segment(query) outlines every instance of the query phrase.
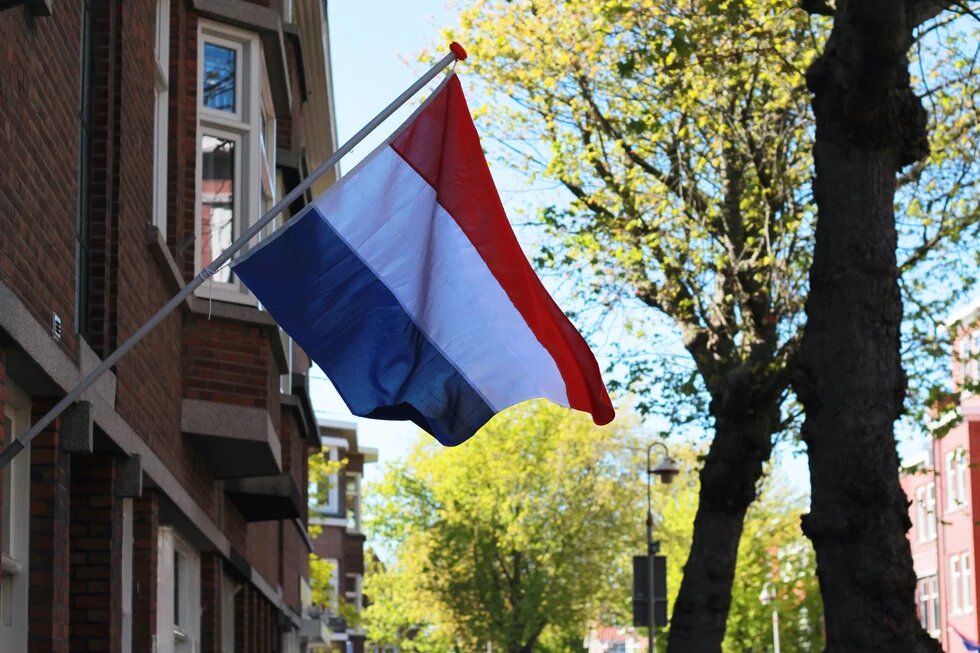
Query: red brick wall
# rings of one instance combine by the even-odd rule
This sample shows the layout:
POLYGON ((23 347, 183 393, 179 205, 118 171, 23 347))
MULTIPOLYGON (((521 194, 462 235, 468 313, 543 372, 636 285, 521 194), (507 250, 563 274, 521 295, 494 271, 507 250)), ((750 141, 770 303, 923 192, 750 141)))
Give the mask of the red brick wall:
POLYGON ((248 560, 267 582, 274 587, 280 584, 280 559, 281 555, 280 542, 282 522, 274 521, 250 523, 247 529, 248 545, 248 560))
POLYGON ((197 163, 197 94, 198 22, 196 14, 190 10, 186 0, 178 0, 171 3, 170 64, 170 116, 168 162, 168 243, 186 279, 192 278, 196 272, 194 268, 194 244, 184 246, 195 234, 196 171, 197 163))
MULTIPOLYGON (((29 652, 34 653, 66 653, 69 649, 69 551, 68 534, 70 491, 70 457, 59 450, 59 436, 60 420, 56 420, 53 424, 40 433, 31 444, 31 516, 30 527, 29 652)), ((53 401, 35 399, 32 406, 32 421, 37 420, 53 405, 53 401)))
POLYGON ((78 164, 79 50, 81 2, 61 3, 50 18, 33 21, 23 9, 0 11, 0 148, 5 162, 0 167, 0 275, 0 282, 10 287, 42 325, 51 325, 53 311, 59 313, 65 327, 61 345, 68 352, 75 352, 74 320, 75 237, 77 185, 75 172, 78 164))
POLYGON ((284 601, 296 611, 301 613, 300 597, 299 592, 300 578, 309 578, 308 548, 305 540, 293 524, 284 524, 283 528, 282 549, 282 566, 281 579, 284 601))
MULTIPOLYGON (((271 356, 269 337, 265 328, 215 318, 210 320, 205 316, 188 315, 183 330, 183 366, 186 397, 238 405, 268 408, 273 404, 270 395, 270 368, 275 366, 271 356)), ((278 371, 276 371, 275 395, 278 402, 278 371)))
POLYGON ((119 651, 121 646, 121 571, 117 562, 122 556, 122 501, 114 496, 116 465, 111 454, 98 453, 90 455, 75 456, 72 461, 70 539, 71 578, 70 583, 71 652, 107 653, 119 651))
POLYGON ((222 568, 222 561, 220 555, 213 553, 206 553, 201 555, 201 595, 202 603, 201 626, 201 653, 221 653, 221 630, 222 608, 221 594, 223 573, 222 568))
POLYGON ((133 511, 134 515, 133 531, 134 539, 134 552, 133 577, 134 581, 133 602, 134 618, 133 651, 152 651, 153 640, 156 630, 157 568, 157 530, 159 522, 159 511, 157 495, 151 490, 145 490, 142 498, 134 499, 133 511))

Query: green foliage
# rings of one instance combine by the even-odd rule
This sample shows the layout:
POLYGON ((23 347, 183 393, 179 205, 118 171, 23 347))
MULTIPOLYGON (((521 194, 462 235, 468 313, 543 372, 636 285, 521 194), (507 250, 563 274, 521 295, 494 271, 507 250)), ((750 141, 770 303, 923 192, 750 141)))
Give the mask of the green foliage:
POLYGON ((406 650, 483 650, 489 640, 497 651, 547 650, 573 640, 580 645, 586 623, 603 614, 625 619, 631 544, 640 511, 641 486, 636 483, 632 438, 624 420, 617 425, 598 429, 583 416, 544 402, 524 404, 495 417, 479 436, 456 448, 445 449, 426 439, 405 462, 390 466, 383 481, 371 490, 371 536, 394 551, 397 562, 369 577, 366 592, 373 602, 364 615, 371 640, 398 643, 406 650))
MULTIPOLYGON (((739 553, 723 649, 727 653, 768 650, 772 642, 771 606, 762 606, 759 598, 764 582, 772 582, 776 590, 780 624, 781 650, 790 653, 823 650, 822 620, 823 612, 815 570, 815 559, 811 543, 802 534, 799 527, 800 514, 806 510, 806 500, 782 479, 767 475, 760 484, 758 500, 749 508, 739 546, 739 553)), ((653 497, 655 520, 655 536, 661 543, 661 552, 668 557, 668 594, 670 606, 674 603, 690 545, 699 489, 694 469, 698 463, 697 450, 675 448, 671 453, 680 460, 683 471, 671 485, 656 485, 653 497)), ((658 651, 665 651, 667 639, 665 631, 658 638, 658 651)), ((644 535, 637 531, 635 549, 640 551, 644 535)))
MULTIPOLYGON (((347 465, 347 459, 332 461, 321 451, 308 458, 308 480, 309 530, 311 537, 317 537, 323 529, 317 522, 319 516, 318 507, 327 504, 327 496, 336 476, 347 465)), ((309 554, 310 580, 313 604, 319 606, 330 606, 335 592, 331 585, 333 564, 320 558, 313 552, 309 554)))
POLYGON ((676 422, 697 421, 708 427, 705 395, 716 396, 735 369, 749 365, 759 384, 785 367, 795 353, 808 269, 813 208, 809 190, 810 166, 808 101, 803 74, 824 32, 789 0, 689 2, 566 0, 551 2, 482 0, 466 5, 457 35, 475 54, 467 64, 493 92, 514 98, 512 111, 495 106, 489 131, 508 145, 511 161, 533 175, 559 180, 573 198, 566 204, 546 208, 540 215, 549 243, 538 262, 576 273, 585 303, 602 305, 605 322, 630 315, 616 360, 622 385, 642 395, 641 410, 654 410, 676 422), (640 306, 669 317, 673 336, 679 335, 691 358, 676 357, 676 348, 650 343, 649 319, 635 317, 640 306))
MULTIPOLYGON (((370 641, 398 645, 407 653, 484 650, 488 636, 497 650, 519 650, 520 632, 541 632, 528 651, 578 651, 589 623, 630 624, 631 556, 645 550, 645 449, 629 432, 595 428, 575 414, 541 403, 517 409, 495 419, 488 430, 462 447, 444 450, 425 440, 407 461, 390 466, 383 481, 369 489, 372 540, 392 550, 394 562, 387 566, 369 560, 364 590, 371 602, 363 614, 370 641), (525 585, 513 594, 509 582, 515 553, 532 572, 521 578, 525 585)), ((822 646, 822 606, 816 580, 812 547, 799 530, 799 517, 806 507, 805 500, 780 480, 767 476, 760 486, 760 497, 748 512, 741 541, 724 651, 765 650, 771 639, 771 609, 758 602, 763 583, 771 580, 777 589, 783 652, 819 651, 822 646)), ((668 596, 674 604, 690 544, 698 497, 698 450, 674 447, 682 472, 671 485, 654 484, 655 535, 668 559, 668 596)), ((660 632, 658 650, 666 650, 666 632, 660 632)))

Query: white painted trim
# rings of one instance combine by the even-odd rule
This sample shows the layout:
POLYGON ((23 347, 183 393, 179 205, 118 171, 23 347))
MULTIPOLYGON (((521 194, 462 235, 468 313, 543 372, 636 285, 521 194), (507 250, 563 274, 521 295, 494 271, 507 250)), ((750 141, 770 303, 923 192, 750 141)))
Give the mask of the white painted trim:
POLYGON ((338 449, 348 450, 349 444, 346 439, 326 436, 321 436, 320 438, 322 446, 329 447, 334 447, 338 449))
POLYGON ((159 229, 165 241, 167 236, 167 187, 169 127, 169 46, 170 24, 170 0, 157 0, 156 15, 157 26, 155 48, 155 58, 157 82, 155 88, 155 105, 153 167, 154 165, 152 223, 159 229))
MULTIPOLYGON (((195 244, 194 249, 195 271, 202 268, 200 253, 201 241, 201 222, 200 218, 203 179, 201 142, 204 132, 234 134, 238 137, 233 208, 235 219, 234 234, 241 234, 261 213, 261 191, 259 131, 261 127, 260 101, 261 85, 261 46, 258 34, 221 23, 202 19, 198 27, 198 75, 197 94, 198 122, 196 135, 195 244), (204 45, 206 41, 235 49, 237 54, 235 93, 236 112, 214 110, 203 105, 203 81, 204 45)), ((230 283, 217 282, 212 279, 195 290, 195 295, 201 298, 257 306, 257 299, 236 278, 230 283)))
POLYGON ((134 541, 133 522, 134 518, 132 498, 123 498, 122 503, 122 540, 121 573, 122 594, 121 601, 121 639, 122 653, 133 653, 133 626, 134 622, 133 601, 133 569, 134 541))
POLYGON ((338 527, 344 528, 347 526, 348 522, 346 518, 332 517, 314 517, 310 519, 311 523, 316 525, 338 527))
MULTIPOLYGON (((9 538, 9 554, 0 554, 0 641, 0 650, 21 651, 27 649, 30 539, 30 466, 31 447, 29 445, 10 465, 5 471, 4 502, 10 511, 9 516, 11 526, 2 533, 2 538, 9 538)), ((5 398, 4 417, 10 421, 12 433, 3 435, 11 439, 19 436, 31 425, 30 398, 9 377, 4 380, 5 398)), ((4 547, 0 541, 0 551, 4 547)))

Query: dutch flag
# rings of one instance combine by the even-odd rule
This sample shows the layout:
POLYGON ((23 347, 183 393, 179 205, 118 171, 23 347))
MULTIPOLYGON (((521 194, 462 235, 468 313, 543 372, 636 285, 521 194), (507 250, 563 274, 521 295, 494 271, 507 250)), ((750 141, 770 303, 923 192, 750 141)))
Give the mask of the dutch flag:
POLYGON ((597 424, 609 423, 615 415, 592 352, 535 275, 510 227, 494 185, 457 76, 450 74, 440 87, 390 139, 285 226, 234 264, 235 272, 285 330, 327 374, 353 414, 371 418, 411 420, 446 445, 456 445, 470 437, 496 413, 519 402, 537 397, 590 413, 597 424))

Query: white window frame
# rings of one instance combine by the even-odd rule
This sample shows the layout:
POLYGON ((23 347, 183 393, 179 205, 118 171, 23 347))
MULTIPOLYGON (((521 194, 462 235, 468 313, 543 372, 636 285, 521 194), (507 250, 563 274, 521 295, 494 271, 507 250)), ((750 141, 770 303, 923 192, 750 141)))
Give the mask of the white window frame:
POLYGON ((935 482, 933 481, 926 485, 925 499, 926 519, 926 540, 935 540, 937 537, 937 523, 936 500, 936 489, 935 482))
POLYGON ((123 653, 133 653, 133 568, 134 561, 133 498, 123 498, 122 503, 122 545, 121 568, 122 583, 121 600, 121 641, 123 653))
POLYGON ((918 580, 917 585, 917 606, 919 613, 919 619, 923 630, 930 631, 930 618, 931 614, 930 610, 928 589, 929 583, 929 578, 923 578, 918 580))
POLYGON ((330 587, 329 608, 336 613, 339 609, 340 585, 340 571, 339 560, 335 559, 326 559, 331 566, 331 575, 329 583, 330 587))
POLYGON ((220 644, 222 653, 235 653, 235 602, 236 596, 241 586, 223 573, 221 585, 221 642, 220 644))
POLYGON ((973 382, 980 382, 980 331, 975 331, 969 336, 970 346, 970 377, 973 382))
MULTIPOLYGON (((234 235, 240 235, 260 216, 262 203, 260 147, 261 111, 260 106, 263 83, 261 43, 256 33, 208 20, 200 20, 198 30, 198 109, 195 222, 195 270, 201 270, 201 213, 203 178, 201 142, 205 134, 227 138, 227 134, 235 134, 241 140, 236 146, 236 171, 234 199, 235 222, 234 235), (235 112, 221 111, 203 105, 203 90, 204 51, 206 42, 236 50, 235 99, 235 112)), ((257 306, 256 298, 236 278, 229 282, 219 282, 213 278, 194 291, 199 297, 257 306)))
POLYGON ((926 525, 927 521, 925 503, 925 497, 926 489, 924 485, 915 489, 915 507, 916 505, 915 520, 916 538, 918 542, 924 542, 927 538, 927 532, 926 525))
POLYGON ((972 612, 974 607, 973 594, 973 572, 971 556, 969 552, 960 553, 960 569, 961 585, 960 606, 963 614, 967 614, 972 612))
POLYGON ((960 595, 962 590, 961 584, 960 561, 960 556, 957 554, 949 557, 950 597, 950 614, 955 615, 961 614, 962 606, 960 595))
MULTIPOLYGON (((0 545, 0 651, 27 651, 28 623, 30 487, 30 462, 31 448, 29 444, 0 475, 4 477, 3 510, 6 514, 6 527, 1 523, 3 541, 0 545)), ((30 425, 30 398, 8 378, 5 382, 4 422, 9 420, 11 433, 4 432, 4 438, 12 439, 22 434, 30 425)))
POLYGON ((347 472, 345 480, 345 492, 344 503, 346 511, 353 511, 353 521, 348 515, 347 526, 347 531, 357 534, 361 533, 362 519, 361 473, 355 472, 347 472), (350 498, 352 496, 356 499, 354 506, 350 506, 350 498))
POLYGON ((929 596, 929 604, 931 625, 930 634, 934 637, 938 639, 940 632, 939 593, 939 588, 938 573, 930 578, 929 587, 930 591, 929 596))
POLYGON ((345 591, 345 596, 349 603, 354 606, 358 613, 361 612, 363 605, 363 575, 355 573, 347 573, 348 584, 353 579, 354 591, 345 591))
POLYGON ((966 479, 967 469, 966 450, 962 448, 956 450, 954 460, 956 467, 956 500, 960 508, 965 508, 967 504, 967 498, 968 496, 966 479))
POLYGON ((156 15, 155 68, 155 102, 153 158, 154 171, 153 182, 153 203, 152 222, 160 231, 165 241, 167 236, 167 192, 169 105, 169 49, 170 27, 170 0, 157 0, 156 15))
POLYGON ((200 649, 201 594, 200 581, 200 556, 169 526, 161 526, 158 531, 157 604, 157 620, 156 653, 197 653, 200 649), (175 564, 180 564, 179 587, 175 586, 175 564), (178 593, 180 614, 174 614, 175 593, 178 593))
POLYGON ((960 340, 959 345, 959 353, 957 356, 960 367, 960 375, 963 377, 959 385, 964 386, 970 382, 970 359, 972 358, 970 354, 970 336, 967 332, 960 340))
POLYGON ((945 454, 945 471, 947 483, 947 507, 950 512, 965 508, 967 504, 967 478, 968 466, 966 449, 959 447, 945 454))

